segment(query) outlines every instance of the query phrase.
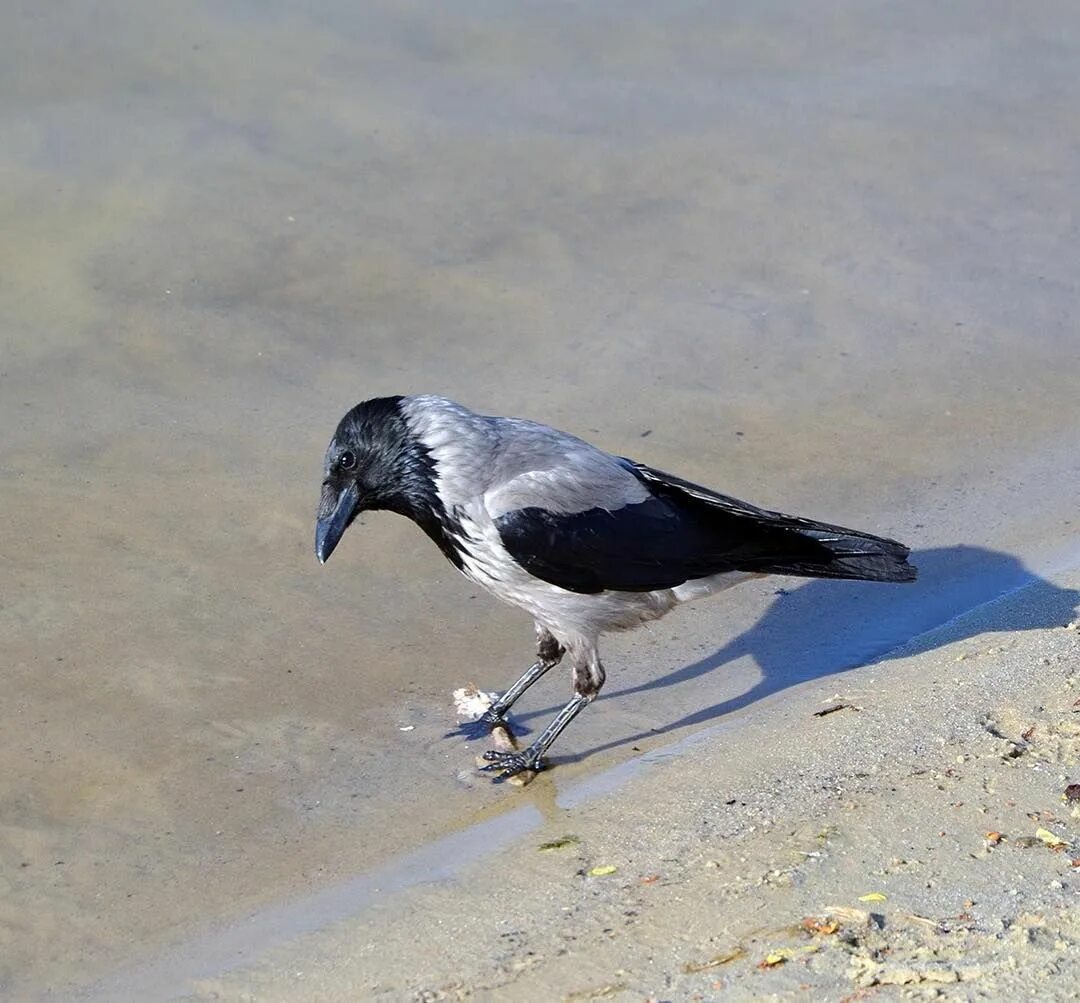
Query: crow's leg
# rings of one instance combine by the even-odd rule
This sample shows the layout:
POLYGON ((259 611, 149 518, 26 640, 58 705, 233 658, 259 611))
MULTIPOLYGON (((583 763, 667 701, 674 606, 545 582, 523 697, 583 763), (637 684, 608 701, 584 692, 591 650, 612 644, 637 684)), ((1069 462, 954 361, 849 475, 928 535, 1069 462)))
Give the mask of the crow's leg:
POLYGON ((502 694, 480 718, 480 722, 495 727, 505 725, 505 715, 518 698, 534 683, 561 661, 565 649, 545 627, 536 623, 537 643, 537 660, 506 692, 502 694))
POLYGON ((538 772, 544 768, 543 757, 550 746, 581 710, 595 699, 604 683, 605 673, 594 649, 589 655, 587 663, 574 665, 573 682, 575 694, 531 745, 519 752, 504 753, 493 750, 486 752, 483 758, 490 764, 482 768, 486 771, 501 771, 496 779, 501 780, 525 771, 538 772))

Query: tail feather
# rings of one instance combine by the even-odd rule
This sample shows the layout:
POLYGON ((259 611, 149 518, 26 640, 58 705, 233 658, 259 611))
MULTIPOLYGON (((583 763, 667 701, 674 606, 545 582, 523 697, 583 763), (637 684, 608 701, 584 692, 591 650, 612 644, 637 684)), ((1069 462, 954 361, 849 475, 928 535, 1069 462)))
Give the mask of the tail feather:
POLYGON ((837 535, 833 526, 821 531, 803 528, 798 532, 824 548, 825 553, 811 560, 779 561, 760 568, 771 573, 820 578, 863 580, 883 582, 910 582, 916 580, 917 568, 908 562, 909 548, 893 540, 860 533, 837 535))
POLYGON ((747 553, 738 560, 736 570, 807 577, 892 582, 911 582, 917 578, 917 568, 908 562, 909 548, 897 541, 852 529, 766 510, 632 461, 627 461, 654 490, 677 495, 688 503, 766 531, 759 539, 761 546, 757 552, 747 553))

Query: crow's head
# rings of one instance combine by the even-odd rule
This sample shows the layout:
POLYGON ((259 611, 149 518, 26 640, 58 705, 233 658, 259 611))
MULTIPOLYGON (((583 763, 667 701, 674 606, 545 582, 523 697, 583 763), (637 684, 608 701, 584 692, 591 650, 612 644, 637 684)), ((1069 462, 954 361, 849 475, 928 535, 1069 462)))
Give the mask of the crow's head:
POLYGON ((315 552, 320 562, 326 561, 355 517, 364 510, 388 509, 414 518, 419 496, 432 490, 431 467, 426 452, 409 430, 400 408, 401 396, 366 400, 350 410, 340 422, 326 452, 323 484, 317 513, 315 552))

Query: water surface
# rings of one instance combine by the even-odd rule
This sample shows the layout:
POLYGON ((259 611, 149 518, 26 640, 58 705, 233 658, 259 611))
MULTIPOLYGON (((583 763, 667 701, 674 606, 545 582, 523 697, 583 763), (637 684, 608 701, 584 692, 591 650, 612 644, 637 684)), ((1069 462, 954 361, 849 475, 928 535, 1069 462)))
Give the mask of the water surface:
MULTIPOLYGON (((1075 542, 1080 414, 1076 278, 1080 16, 1072 6, 843 4, 621 5, 376 4, 194 3, 175 8, 116 0, 91 6, 0 3, 0 471, 4 698, 0 708, 0 988, 19 996, 84 982, 207 923, 320 888, 513 805, 550 802, 553 790, 809 677, 849 667, 1050 565, 1075 542), (480 409, 544 419, 622 453, 767 505, 901 537, 926 554, 922 587, 749 586, 606 646, 610 696, 560 739, 561 769, 520 794, 461 778, 476 750, 450 738, 449 690, 469 680, 502 687, 530 660, 531 624, 461 580, 414 527, 389 515, 367 516, 322 569, 310 551, 322 449, 340 414, 363 396, 439 391, 480 409)), ((522 708, 529 727, 563 698, 567 681, 553 679, 522 708)))

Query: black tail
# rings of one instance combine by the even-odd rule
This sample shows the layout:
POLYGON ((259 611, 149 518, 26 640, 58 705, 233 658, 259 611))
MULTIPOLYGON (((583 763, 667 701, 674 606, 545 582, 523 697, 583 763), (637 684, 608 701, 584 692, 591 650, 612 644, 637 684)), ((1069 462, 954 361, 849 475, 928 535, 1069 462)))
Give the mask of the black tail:
POLYGON ((766 564, 756 569, 770 573, 817 578, 849 579, 885 582, 911 582, 917 578, 917 568, 908 563, 909 548, 896 541, 838 527, 780 516, 780 520, 789 520, 799 524, 796 530, 801 536, 821 546, 825 552, 810 558, 766 564))
POLYGON ((685 503, 709 510, 717 517, 755 528, 758 532, 745 534, 753 539, 753 544, 730 552, 741 570, 806 577, 893 582, 911 582, 917 578, 917 568, 907 562, 910 549, 897 541, 842 527, 765 510, 646 466, 628 461, 654 491, 679 496, 685 503))

